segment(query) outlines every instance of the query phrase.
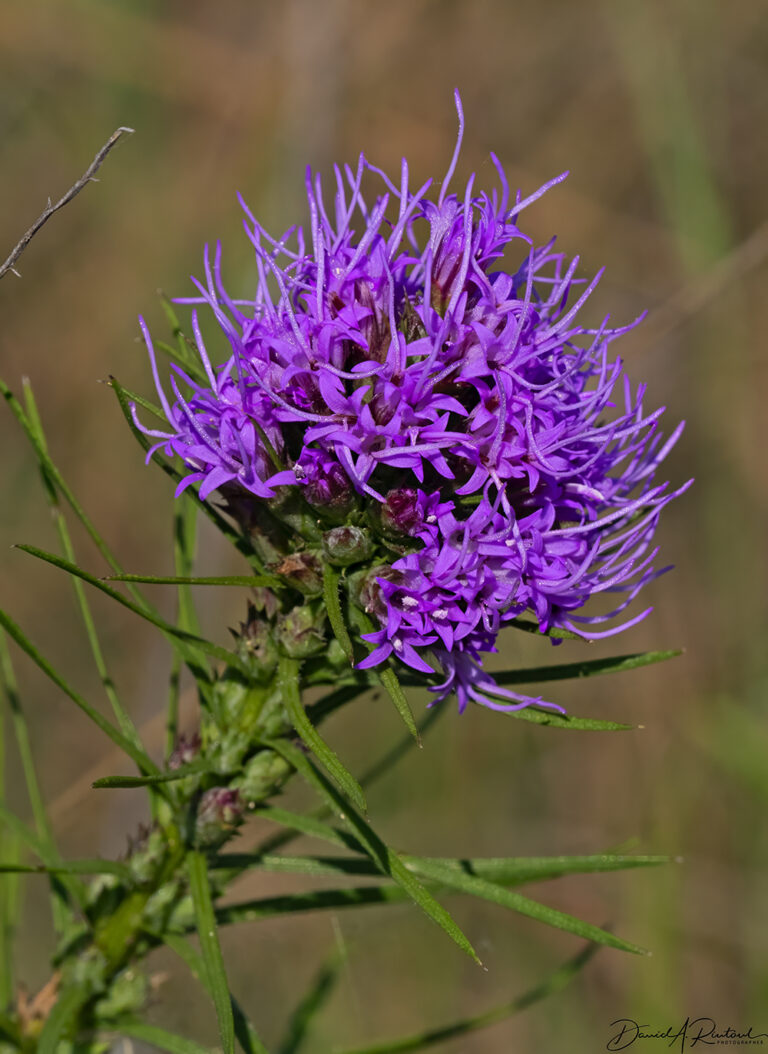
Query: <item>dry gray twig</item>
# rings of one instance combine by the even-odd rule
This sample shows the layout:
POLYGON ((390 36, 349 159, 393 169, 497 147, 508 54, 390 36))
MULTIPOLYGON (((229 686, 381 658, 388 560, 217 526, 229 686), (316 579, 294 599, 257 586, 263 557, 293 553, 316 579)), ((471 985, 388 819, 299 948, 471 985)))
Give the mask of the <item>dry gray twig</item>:
POLYGON ((89 182, 94 181, 94 176, 108 154, 124 133, 133 133, 134 129, 126 127, 119 127, 97 153, 91 164, 79 180, 73 184, 60 200, 53 205, 49 197, 47 207, 22 237, 8 257, 0 267, 0 279, 8 270, 21 277, 14 265, 35 235, 52 215, 71 201, 89 182))

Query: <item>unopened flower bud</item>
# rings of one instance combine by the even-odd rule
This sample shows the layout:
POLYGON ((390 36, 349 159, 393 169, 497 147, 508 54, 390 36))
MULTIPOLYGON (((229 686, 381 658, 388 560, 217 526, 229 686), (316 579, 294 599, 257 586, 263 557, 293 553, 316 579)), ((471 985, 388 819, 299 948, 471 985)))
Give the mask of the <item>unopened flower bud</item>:
POLYGON ((204 848, 213 848, 224 843, 237 827, 242 823, 244 808, 239 790, 223 787, 215 787, 206 791, 202 796, 198 805, 195 830, 197 844, 204 848))
POLYGON ((303 494, 306 501, 323 520, 332 523, 343 523, 356 506, 357 498, 347 475, 339 463, 321 451, 309 449, 303 452, 301 463, 295 467, 296 476, 301 481, 303 494))
POLYGON ((409 488, 392 489, 386 494, 385 501, 380 507, 380 517, 382 528, 385 534, 397 537, 412 535, 422 525, 423 517, 417 502, 418 496, 416 490, 409 488))
POLYGON ((201 745, 201 739, 199 734, 196 732, 189 735, 182 733, 177 737, 174 748, 168 760, 168 766, 170 770, 175 770, 195 760, 199 754, 201 745))
POLYGON ((322 566, 317 556, 313 552, 304 551, 286 556, 278 566, 274 568, 275 572, 283 577, 295 588, 307 596, 321 595, 323 589, 322 566))
POLYGON ((241 624, 239 633, 235 633, 238 654, 248 666, 251 675, 255 681, 265 682, 270 679, 277 663, 277 651, 268 622, 258 616, 254 607, 249 604, 248 621, 241 624))
POLYGON ((386 618, 387 608, 377 579, 381 578, 395 582, 401 581, 403 576, 389 565, 381 564, 354 574, 348 579, 351 600, 364 611, 382 618, 386 618))
POLYGON ((277 628, 277 638, 280 645, 288 656, 300 659, 323 652, 328 645, 324 634, 326 618, 325 612, 321 609, 317 610, 310 605, 301 605, 278 617, 277 628))
POLYGON ((249 807, 275 793, 293 770, 291 765, 277 753, 271 750, 262 750, 249 760, 242 776, 238 781, 240 793, 249 807))
POLYGON ((324 555, 328 562, 336 566, 346 566, 364 561, 370 557, 372 550, 372 545, 369 534, 365 529, 351 525, 347 525, 334 528, 324 534, 322 543, 324 555))

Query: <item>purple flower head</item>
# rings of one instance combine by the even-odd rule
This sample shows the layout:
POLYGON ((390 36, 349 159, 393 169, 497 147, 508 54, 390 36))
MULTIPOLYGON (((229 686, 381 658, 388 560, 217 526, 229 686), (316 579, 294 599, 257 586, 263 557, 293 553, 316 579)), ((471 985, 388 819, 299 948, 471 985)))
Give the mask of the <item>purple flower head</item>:
POLYGON ((380 539, 369 566, 387 564, 392 573, 376 576, 369 608, 380 626, 364 637, 374 648, 360 666, 371 667, 393 657, 423 673, 443 672, 438 699, 455 690, 462 710, 470 700, 503 710, 542 702, 498 688, 480 663, 505 623, 531 611, 542 630, 563 627, 589 639, 618 632, 648 614, 621 617, 642 586, 657 575, 653 537, 662 508, 679 493, 654 477, 683 426, 664 441, 657 427, 661 411, 645 412, 642 386, 633 389, 609 346, 632 326, 583 325, 577 317, 598 283, 576 278, 578 259, 569 260, 550 243, 536 248, 517 226, 521 212, 564 176, 558 177, 527 198, 514 197, 494 155, 501 189, 476 193, 472 175, 463 194, 448 193, 463 134, 463 115, 457 94, 460 130, 456 150, 437 198, 429 198, 430 182, 412 191, 405 160, 397 184, 361 156, 355 169, 335 167, 335 191, 327 203, 319 175, 306 174, 310 233, 294 227, 276 241, 246 209, 245 230, 254 247, 258 278, 252 301, 233 300, 222 285, 219 246, 212 262, 206 250, 204 283, 194 280, 199 295, 178 302, 193 305, 192 329, 203 367, 195 378, 173 365, 170 403, 160 385, 150 338, 142 323, 169 430, 150 433, 167 454, 178 454, 188 471, 178 490, 198 482, 202 499, 222 488, 269 501, 279 486, 295 486, 313 507, 359 517, 362 507, 380 539), (197 320, 198 307, 210 310, 231 347, 224 364, 211 364, 197 320), (608 613, 581 614, 587 602, 599 593, 618 594, 608 613), (374 177, 381 182, 378 196, 370 197, 362 185, 374 177), (501 257, 518 252, 517 269, 503 270, 501 257))

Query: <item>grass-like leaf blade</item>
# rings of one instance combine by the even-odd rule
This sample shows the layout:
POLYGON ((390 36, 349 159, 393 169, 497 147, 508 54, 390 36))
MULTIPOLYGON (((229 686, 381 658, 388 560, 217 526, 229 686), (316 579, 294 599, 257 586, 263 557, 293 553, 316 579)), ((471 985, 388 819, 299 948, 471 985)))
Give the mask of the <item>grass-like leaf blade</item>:
MULTIPOLYGON (((210 987, 205 965, 203 958, 189 943, 185 938, 176 934, 166 934, 162 935, 162 941, 178 955, 185 963, 193 975, 206 989, 211 997, 213 994, 210 987)), ((268 1054, 267 1050, 261 1041, 254 1028, 242 1010, 234 996, 230 994, 236 1038, 245 1054, 268 1054)))
POLYGON ((105 581, 64 559, 31 545, 19 544, 16 548, 83 580, 161 630, 175 647, 183 647, 187 658, 190 649, 198 651, 231 665, 247 675, 249 669, 235 653, 195 635, 178 628, 164 619, 129 599, 121 593, 107 585, 105 581))
POLYGON ((358 782, 348 771, 335 753, 321 737, 308 718, 302 702, 299 687, 299 665, 297 661, 286 656, 281 656, 278 669, 278 681, 282 699, 295 730, 306 745, 315 755, 350 799, 363 811, 367 811, 367 805, 363 791, 358 782))
POLYGON ((125 865, 115 861, 96 859, 73 860, 50 865, 27 865, 15 863, 0 863, 0 873, 30 873, 76 875, 112 874, 127 881, 131 881, 132 875, 130 869, 125 865))
POLYGON ((127 755, 134 761, 142 772, 158 774, 159 770, 144 751, 119 731, 101 714, 65 681, 28 639, 14 621, 4 611, 0 610, 0 625, 6 632, 45 674, 55 684, 127 755))
POLYGON ((567 714, 561 714, 531 705, 518 710, 508 711, 503 715, 513 718, 550 727, 582 731, 628 731, 636 727, 629 724, 590 718, 581 718, 567 714))
POLYGON ((96 789, 132 788, 146 786, 153 786, 159 784, 177 781, 192 775, 200 774, 210 770, 205 762, 193 761, 174 770, 145 776, 111 776, 98 779, 91 786, 96 789))
POLYGON ((351 666, 354 662, 354 655, 352 643, 347 626, 342 613, 339 590, 340 582, 340 573, 337 568, 326 562, 323 569, 323 596, 328 617, 333 633, 351 666))
POLYGON ((196 922, 202 957, 205 963, 207 980, 214 1002, 224 1054, 234 1054, 234 1023, 229 988, 217 931, 205 854, 197 850, 191 850, 187 857, 190 886, 196 917, 196 922))
POLYGON ((74 984, 64 988, 44 1023, 38 1039, 37 1054, 57 1054, 60 1042, 64 1037, 69 1026, 91 994, 89 986, 82 984, 74 984))
POLYGON ((392 878, 428 916, 443 929, 452 940, 476 962, 480 961, 472 945, 447 911, 439 904, 425 887, 405 866, 400 857, 383 842, 367 822, 341 797, 336 789, 307 757, 293 745, 281 740, 267 743, 288 760, 321 795, 334 812, 340 815, 369 855, 383 873, 392 878))
POLYGON ((155 1047, 170 1054, 213 1054, 210 1048, 205 1047, 191 1040, 156 1026, 137 1020, 122 1020, 117 1026, 120 1034, 155 1047))
POLYGON ((587 940, 637 954, 647 954, 645 950, 594 925, 547 906, 478 876, 459 871, 436 860, 418 859, 409 861, 420 876, 467 894, 490 901, 520 913, 535 920, 573 934, 587 940))
MULTIPOLYGON (((682 654, 681 649, 673 649, 629 654, 576 662, 491 672, 494 679, 499 685, 505 686, 521 684, 540 683, 583 678, 627 671, 666 661, 682 654)), ((414 676, 405 675, 400 678, 402 684, 414 686, 423 686, 423 681, 414 676)))
POLYGON ((211 586, 226 586, 251 587, 267 586, 275 588, 284 586, 284 582, 271 576, 265 575, 243 576, 210 576, 206 577, 180 576, 155 576, 132 574, 108 575, 103 581, 164 585, 211 586))

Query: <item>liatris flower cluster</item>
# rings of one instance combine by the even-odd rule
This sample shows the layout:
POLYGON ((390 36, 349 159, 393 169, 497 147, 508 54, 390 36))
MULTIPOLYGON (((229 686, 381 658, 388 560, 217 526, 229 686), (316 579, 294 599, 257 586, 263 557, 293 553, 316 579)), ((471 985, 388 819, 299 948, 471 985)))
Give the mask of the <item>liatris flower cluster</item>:
POLYGON ((632 389, 609 345, 632 326, 584 325, 577 318, 601 276, 582 287, 576 265, 548 244, 537 248, 517 225, 522 211, 565 176, 554 179, 528 198, 512 198, 501 164, 492 154, 501 188, 477 193, 473 175, 461 196, 448 192, 462 143, 463 117, 457 96, 460 130, 456 150, 436 198, 429 196, 431 181, 412 191, 405 160, 397 184, 361 156, 356 168, 336 168, 332 208, 325 200, 319 176, 308 172, 309 237, 297 226, 275 241, 246 209, 245 230, 254 247, 258 279, 252 301, 233 299, 221 279, 221 249, 205 261, 205 283, 195 282, 199 295, 178 301, 193 306, 191 326, 206 379, 204 384, 173 365, 170 402, 160 384, 150 337, 142 321, 168 431, 145 431, 189 469, 179 489, 197 483, 202 500, 217 492, 243 522, 261 506, 276 504, 294 487, 321 523, 360 541, 340 562, 367 572, 363 600, 379 626, 362 636, 373 648, 359 666, 369 668, 394 658, 425 675, 438 673, 437 698, 455 691, 462 711, 470 700, 502 710, 543 702, 502 689, 482 667, 481 653, 493 651, 500 627, 530 611, 542 632, 560 627, 592 640, 640 622, 650 609, 623 616, 642 586, 658 574, 653 536, 661 511, 678 493, 654 478, 681 427, 664 442, 657 424, 662 411, 645 412, 642 386, 632 389), (232 349, 227 361, 214 366, 206 350, 196 310, 208 307, 232 349), (610 612, 582 614, 586 603, 598 594, 619 595, 610 612), (372 200, 363 185, 375 177, 383 190, 372 200), (508 253, 520 262, 507 270, 501 259, 508 253))

